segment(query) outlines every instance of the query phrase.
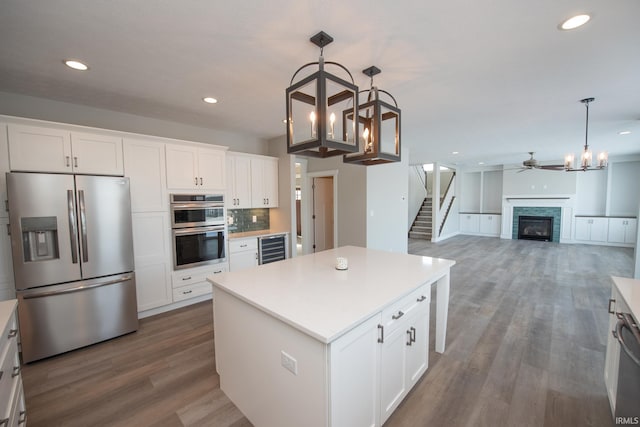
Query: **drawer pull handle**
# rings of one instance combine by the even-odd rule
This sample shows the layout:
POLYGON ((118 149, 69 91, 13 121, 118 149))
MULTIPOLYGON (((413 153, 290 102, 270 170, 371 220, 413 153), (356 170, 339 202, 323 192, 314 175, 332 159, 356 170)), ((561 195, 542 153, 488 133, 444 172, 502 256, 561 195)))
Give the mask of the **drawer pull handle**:
POLYGON ((192 293, 192 290, 187 290, 189 291, 183 291, 183 294, 188 294, 192 293))
POLYGON ((16 329, 11 329, 8 335, 8 338, 12 338, 17 336, 17 334, 18 330, 16 329))
POLYGON ((378 343, 384 343, 384 326, 379 324, 377 327, 378 327, 379 332, 378 343))
POLYGON ((18 425, 25 424, 26 422, 27 417, 26 415, 26 411, 20 411, 19 416, 18 425))
POLYGON ((609 299, 608 309, 608 313, 611 314, 615 314, 614 311, 614 309, 612 309, 612 303, 615 304, 615 299, 609 299))
POLYGON ((190 280, 193 278, 190 276, 186 277, 183 277, 182 279, 183 281, 190 280))
POLYGON ((15 366, 14 365, 12 375, 11 373, 12 378, 14 378, 20 374, 20 366, 15 366))
POLYGON ((417 302, 421 302, 425 300, 426 298, 426 296, 422 295, 421 297, 417 299, 417 302))
POLYGON ((221 270, 217 270, 219 271, 214 271, 213 274, 218 274, 224 272, 221 270))
POLYGON ((413 345, 412 344, 412 337, 411 332, 412 331, 408 330, 406 332, 408 336, 407 339, 406 345, 409 346, 413 345))
POLYGON ((0 427, 4 427, 8 426, 9 420, 9 418, 5 418, 5 419, 0 420, 0 427))
POLYGON ((245 247, 249 246, 246 244, 242 244, 244 245, 240 245, 240 247, 245 247))
POLYGON ((410 327, 410 339, 412 343, 415 343, 416 339, 416 331, 415 327, 410 327))
POLYGON ((2 377, 4 372, 2 371, 0 371, 0 381, 2 377))
POLYGON ((66 160, 66 167, 70 167, 70 156, 65 156, 66 160))
POLYGON ((405 313, 400 310, 399 310, 397 314, 396 315, 392 315, 392 319, 395 320, 397 320, 401 318, 405 313))

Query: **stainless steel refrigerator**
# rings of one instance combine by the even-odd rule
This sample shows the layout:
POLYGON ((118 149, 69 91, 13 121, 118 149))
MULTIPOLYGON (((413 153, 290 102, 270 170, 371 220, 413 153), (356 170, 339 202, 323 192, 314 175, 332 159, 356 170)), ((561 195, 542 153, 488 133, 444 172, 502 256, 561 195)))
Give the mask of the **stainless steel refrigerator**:
POLYGON ((129 182, 128 178, 118 177, 28 173, 7 173, 7 183, 11 240, 23 362, 29 362, 61 353, 134 331, 138 328, 133 252, 129 182))

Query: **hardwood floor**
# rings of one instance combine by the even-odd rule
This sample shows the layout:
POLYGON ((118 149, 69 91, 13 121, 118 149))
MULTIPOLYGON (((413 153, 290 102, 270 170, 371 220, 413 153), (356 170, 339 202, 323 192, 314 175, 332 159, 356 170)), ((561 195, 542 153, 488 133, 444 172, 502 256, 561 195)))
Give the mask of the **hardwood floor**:
MULTIPOLYGON (((604 355, 607 332, 607 303, 610 292, 609 275, 631 276, 633 249, 506 240, 479 237, 459 236, 437 244, 411 239, 409 253, 455 259, 457 263, 452 270, 447 349, 443 355, 431 352, 429 370, 384 426, 608 426, 613 424, 603 383, 604 355)), ((215 371, 211 303, 205 302, 193 306, 141 320, 139 332, 22 367, 29 426, 225 426, 242 427, 251 425, 219 389, 219 378, 215 371)), ((432 338, 435 309, 432 305, 432 338)))

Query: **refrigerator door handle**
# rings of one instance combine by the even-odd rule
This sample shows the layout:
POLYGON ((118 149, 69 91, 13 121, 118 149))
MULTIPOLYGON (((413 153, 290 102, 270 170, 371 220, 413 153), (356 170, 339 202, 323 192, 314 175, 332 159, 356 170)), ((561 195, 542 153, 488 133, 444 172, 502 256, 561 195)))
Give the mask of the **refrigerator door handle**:
POLYGON ((78 234, 77 223, 75 214, 74 197, 73 190, 67 190, 67 200, 68 216, 70 239, 71 249, 72 263, 77 265, 78 261, 77 254, 78 254, 77 241, 77 232, 78 234))
POLYGON ((29 299, 45 297, 64 294, 96 288, 104 286, 111 285, 131 280, 133 276, 129 274, 128 275, 104 282, 97 283, 88 285, 81 285, 76 287, 60 290, 43 292, 31 294, 25 294, 22 299, 29 299))
POLYGON ((86 263, 88 260, 87 229, 86 216, 85 205, 84 190, 79 190, 78 193, 80 213, 80 224, 81 230, 82 248, 82 261, 86 263))

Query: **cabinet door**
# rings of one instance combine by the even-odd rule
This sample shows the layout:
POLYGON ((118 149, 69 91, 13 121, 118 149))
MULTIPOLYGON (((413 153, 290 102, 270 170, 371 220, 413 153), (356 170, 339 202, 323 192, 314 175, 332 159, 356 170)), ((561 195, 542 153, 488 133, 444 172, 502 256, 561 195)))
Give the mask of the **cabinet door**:
MULTIPOLYGON (((605 357, 604 380, 611 408, 613 415, 615 412, 615 406, 617 391, 620 350, 620 345, 612 333, 615 328, 618 319, 615 314, 610 313, 607 334, 607 344, 605 357)), ((612 287, 610 308, 615 312, 629 312, 619 295, 614 284, 612 287)))
POLYGON ((497 215, 488 215, 484 214, 480 216, 480 233, 484 234, 495 235, 500 235, 501 220, 501 216, 497 215))
POLYGON ((227 162, 228 168, 228 178, 227 185, 232 190, 227 204, 231 209, 242 209, 251 208, 251 162, 250 157, 244 156, 228 156, 229 161, 227 162))
POLYGON ((480 230, 480 224, 479 215, 473 214, 460 214, 460 231, 464 233, 478 233, 480 230))
POLYGON ((608 220, 607 218, 592 218, 591 221, 590 240, 597 242, 604 242, 607 240, 608 220))
POLYGON ((263 183, 264 193, 266 200, 266 207, 278 207, 278 159, 263 159, 263 183))
POLYGON ((0 300, 5 300, 15 298, 13 273, 10 236, 7 234, 7 229, 9 222, 8 218, 0 218, 0 300))
POLYGON ((380 351, 380 423, 383 424, 398 406, 407 392, 406 371, 406 355, 408 336, 405 326, 406 322, 405 322, 388 334, 384 331, 384 336, 380 351))
POLYGON ((170 234, 169 215, 165 212, 158 213, 133 213, 132 218, 134 251, 138 312, 169 304, 172 300, 172 287, 170 277, 171 261, 170 234))
POLYGON ((75 173, 85 174, 108 175, 115 175, 120 176, 124 175, 122 138, 118 137, 92 134, 77 133, 75 132, 71 134, 73 168, 75 173))
POLYGON ((72 173, 72 158, 70 132, 62 130, 31 126, 16 125, 10 124, 8 128, 8 135, 10 166, 12 171, 20 171, 72 173))
POLYGON ((0 218, 8 217, 8 213, 6 205, 7 198, 6 181, 6 173, 10 171, 9 164, 9 155, 7 138, 6 125, 4 124, 0 124, 0 218))
POLYGON ((172 145, 166 144, 166 164, 167 186, 170 189, 191 189, 201 188, 199 184, 198 165, 198 161, 197 150, 192 147, 176 145, 172 145))
POLYGON ((166 181, 164 145, 157 142, 133 139, 124 139, 124 156, 125 176, 130 177, 130 185, 132 212, 143 212, 164 211, 168 210, 168 203, 166 195, 166 181))
POLYGON ((331 426, 374 426, 381 425, 378 421, 379 413, 379 403, 377 390, 379 381, 379 357, 380 345, 378 344, 380 315, 378 314, 330 344, 330 358, 329 369, 331 389, 330 389, 331 426))
POLYGON ((236 252, 230 252, 229 261, 229 271, 238 271, 246 269, 253 268, 258 266, 258 250, 252 250, 236 252))
POLYGON ((590 241, 590 233, 591 223, 590 225, 591 218, 575 218, 575 233, 574 240, 586 241, 590 241))
POLYGON ((608 234, 607 241, 611 243, 625 243, 625 233, 627 228, 625 222, 627 220, 620 218, 609 218, 608 230, 608 234))
POLYGON ((226 172, 226 166, 225 153, 223 150, 211 149, 198 149, 198 180, 199 188, 209 190, 225 190, 226 172))
POLYGON ((417 382, 426 370, 428 366, 429 322, 429 304, 422 304, 411 316, 407 322, 409 327, 408 334, 411 339, 407 349, 407 380, 409 390, 417 382))
POLYGON ((262 158, 251 158, 251 179, 252 207, 257 208, 261 208, 266 206, 266 196, 264 190, 264 163, 262 158))
POLYGON ((628 243, 633 244, 636 242, 637 228, 637 219, 627 219, 626 222, 627 222, 626 226, 624 243, 628 243))

